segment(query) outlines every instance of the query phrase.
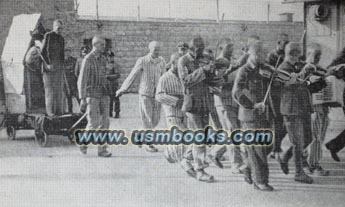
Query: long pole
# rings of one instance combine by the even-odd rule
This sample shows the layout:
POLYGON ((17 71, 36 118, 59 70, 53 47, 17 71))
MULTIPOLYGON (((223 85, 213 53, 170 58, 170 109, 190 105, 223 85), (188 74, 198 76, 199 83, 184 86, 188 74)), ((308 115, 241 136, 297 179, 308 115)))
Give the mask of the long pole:
POLYGON ((214 59, 216 60, 218 51, 218 48, 221 40, 222 34, 223 25, 224 19, 225 14, 223 13, 222 15, 222 19, 220 23, 219 32, 219 37, 218 35, 217 43, 215 51, 215 55, 214 59))
POLYGON ((96 0, 96 20, 99 21, 99 15, 98 4, 98 0, 96 0))
POLYGON ((276 70, 277 71, 279 64, 280 61, 282 57, 280 56, 279 56, 277 61, 273 72, 272 73, 268 87, 264 97, 263 103, 265 104, 267 100, 269 94, 272 86, 275 74, 276 70))
POLYGON ((269 23, 270 19, 270 3, 268 0, 267 5, 267 23, 269 23))
POLYGON ((217 14, 217 22, 219 22, 220 21, 219 16, 219 0, 216 0, 216 4, 217 14))

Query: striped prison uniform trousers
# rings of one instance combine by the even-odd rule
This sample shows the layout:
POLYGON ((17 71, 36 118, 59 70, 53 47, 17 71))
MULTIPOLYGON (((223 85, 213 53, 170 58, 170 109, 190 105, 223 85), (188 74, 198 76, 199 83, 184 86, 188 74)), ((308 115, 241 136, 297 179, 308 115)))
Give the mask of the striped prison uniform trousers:
POLYGON ((322 158, 322 145, 325 139, 325 137, 327 129, 329 122, 328 111, 329 113, 328 107, 323 105, 314 105, 314 112, 311 116, 312 126, 312 141, 309 147, 308 154, 309 152, 308 158, 308 162, 310 166, 315 166, 319 165, 319 162, 322 158))
MULTIPOLYGON (((174 126, 178 127, 180 129, 186 129, 186 122, 185 124, 186 119, 183 112, 181 110, 182 106, 183 94, 183 87, 179 79, 176 74, 175 74, 170 70, 163 75, 159 80, 157 87, 156 96, 156 100, 161 103, 165 113, 167 127, 170 128, 174 126)), ((166 147, 164 153, 169 162, 179 162, 182 160, 186 147, 182 145, 170 145, 166 147)))
POLYGON ((155 91, 160 77, 165 71, 165 63, 164 58, 160 57, 153 59, 149 54, 145 56, 138 59, 134 67, 130 73, 121 86, 120 91, 127 91, 134 82, 138 76, 140 77, 139 90, 139 110, 142 124, 145 129, 152 129, 157 126, 160 118, 160 114, 161 108, 160 103, 155 100, 155 91))

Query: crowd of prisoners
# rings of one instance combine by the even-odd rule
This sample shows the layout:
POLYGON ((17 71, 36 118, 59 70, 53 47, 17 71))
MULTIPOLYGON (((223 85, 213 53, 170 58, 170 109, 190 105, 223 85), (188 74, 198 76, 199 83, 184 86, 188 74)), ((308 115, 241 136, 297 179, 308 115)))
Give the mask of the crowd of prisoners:
MULTIPOLYGON (((215 145, 209 150, 207 145, 165 146, 164 155, 169 162, 179 164, 187 175, 201 182, 214 182, 215 178, 204 170, 212 163, 222 169, 225 153, 229 154, 232 174, 243 174, 245 182, 253 185, 254 189, 264 191, 272 191, 273 187, 269 183, 269 174, 268 157, 275 159, 279 162, 282 172, 289 175, 289 162, 292 157, 295 165, 294 181, 312 185, 314 176, 329 176, 329 171, 322 168, 320 164, 322 157, 322 149, 329 121, 328 115, 331 105, 326 102, 315 102, 312 95, 323 90, 327 87, 329 76, 338 81, 344 80, 343 70, 345 62, 345 48, 326 69, 319 64, 322 54, 322 49, 319 43, 308 43, 304 51, 302 43, 289 41, 289 36, 284 33, 278 34, 276 48, 267 54, 265 46, 258 36, 254 34, 248 37, 246 45, 241 51, 241 56, 234 58, 235 42, 228 38, 218 40, 215 51, 205 48, 204 39, 200 36, 194 36, 189 43, 179 42, 168 63, 160 54, 163 44, 157 41, 151 41, 148 45, 149 53, 137 60, 128 76, 120 85, 118 81, 120 75, 118 66, 114 58, 116 54, 106 47, 105 40, 101 35, 92 38, 92 48, 82 47, 80 58, 72 63, 73 67, 63 67, 66 63, 64 40, 62 36, 63 21, 55 20, 52 31, 45 34, 33 33, 34 44, 31 52, 26 55, 26 64, 33 68, 44 68, 30 71, 43 76, 45 95, 45 105, 48 115, 58 115, 63 113, 61 108, 64 89, 63 78, 67 76, 70 94, 66 98, 74 96, 78 100, 81 112, 85 114, 88 122, 86 129, 108 129, 110 125, 109 117, 113 115, 114 101, 125 95, 138 79, 139 81, 139 113, 142 124, 141 129, 154 129, 160 120, 162 107, 168 128, 175 126, 181 129, 204 129, 211 124, 215 129, 231 131, 237 129, 272 129, 275 135, 273 145, 269 146, 242 145, 236 146, 215 145), (283 152, 281 142, 288 135, 290 145, 283 152)), ((325 144, 335 161, 340 161, 337 154, 345 145, 345 132, 341 132, 337 137, 325 144)), ((98 147, 98 155, 102 157, 112 156, 105 145, 98 147)), ((144 141, 140 147, 153 154, 159 150, 153 145, 147 145, 144 141)), ((80 151, 86 155, 88 147, 81 144, 80 151)), ((115 116, 120 119, 118 108, 115 116)), ((71 100, 67 103, 72 104, 71 100)))

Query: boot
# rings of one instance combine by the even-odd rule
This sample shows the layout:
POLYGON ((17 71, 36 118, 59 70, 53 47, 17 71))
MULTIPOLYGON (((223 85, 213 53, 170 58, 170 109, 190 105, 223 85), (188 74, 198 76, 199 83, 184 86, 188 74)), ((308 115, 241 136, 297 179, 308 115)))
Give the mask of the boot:
POLYGON ((309 176, 304 173, 300 175, 295 175, 295 176, 294 180, 297 182, 305 183, 307 184, 311 184, 313 183, 313 179, 309 176))
POLYGON ((214 182, 214 177, 211 175, 210 175, 207 173, 202 169, 198 170, 196 172, 196 177, 198 181, 205 182, 214 182))

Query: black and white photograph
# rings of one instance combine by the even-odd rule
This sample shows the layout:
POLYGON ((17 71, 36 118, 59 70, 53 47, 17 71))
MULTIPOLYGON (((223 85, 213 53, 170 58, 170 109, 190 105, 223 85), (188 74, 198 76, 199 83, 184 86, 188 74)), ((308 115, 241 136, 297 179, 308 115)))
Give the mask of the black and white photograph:
POLYGON ((345 207, 345 0, 0 0, 0 207, 214 207, 345 207))

